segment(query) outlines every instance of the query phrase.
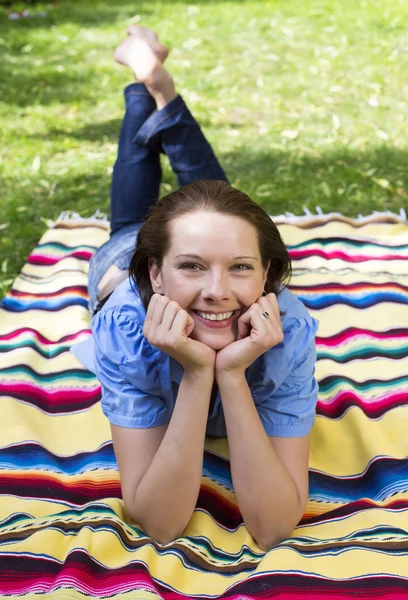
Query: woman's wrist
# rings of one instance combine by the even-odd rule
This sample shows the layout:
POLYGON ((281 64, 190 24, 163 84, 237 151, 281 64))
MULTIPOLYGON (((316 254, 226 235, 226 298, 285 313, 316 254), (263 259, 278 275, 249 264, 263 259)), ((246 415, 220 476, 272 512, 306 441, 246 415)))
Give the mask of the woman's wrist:
POLYGON ((184 369, 184 373, 183 378, 193 383, 197 381, 201 383, 207 383, 212 385, 214 378, 214 366, 209 366, 207 367, 202 367, 188 368, 184 369))
POLYGON ((246 382, 245 373, 245 369, 238 369, 234 370, 215 370, 215 378, 217 383, 219 387, 227 385, 235 385, 239 386, 246 382))

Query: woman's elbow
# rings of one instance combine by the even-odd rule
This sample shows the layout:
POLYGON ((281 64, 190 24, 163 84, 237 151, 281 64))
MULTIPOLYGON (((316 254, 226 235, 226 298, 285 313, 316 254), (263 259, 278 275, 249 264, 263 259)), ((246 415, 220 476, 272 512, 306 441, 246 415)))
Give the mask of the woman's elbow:
POLYGON ((182 533, 178 534, 172 534, 174 533, 169 534, 166 532, 163 533, 159 532, 158 534, 152 535, 148 535, 154 540, 162 545, 165 545, 173 543, 181 537, 182 537, 182 533))
POLYGON ((169 544, 177 540, 182 536, 183 530, 177 530, 173 528, 165 526, 161 526, 156 523, 140 517, 134 507, 126 507, 128 513, 132 519, 148 537, 163 545, 169 544))
POLYGON ((269 537, 265 537, 254 538, 258 546, 265 552, 269 551, 284 541, 290 536, 291 532, 286 533, 288 534, 274 535, 269 537))
POLYGON ((254 538, 259 547, 266 552, 290 538, 298 522, 297 520, 296 523, 288 523, 281 527, 277 528, 276 525, 271 527, 271 529, 262 531, 259 535, 253 535, 254 538))

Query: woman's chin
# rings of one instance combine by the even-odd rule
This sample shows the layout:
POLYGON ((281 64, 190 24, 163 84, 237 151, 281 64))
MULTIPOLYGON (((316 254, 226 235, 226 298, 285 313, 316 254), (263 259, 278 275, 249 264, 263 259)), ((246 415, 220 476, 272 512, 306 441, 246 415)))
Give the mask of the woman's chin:
POLYGON ((231 332, 220 335, 213 335, 204 333, 197 337, 197 341, 199 341, 203 343, 213 350, 217 351, 221 350, 235 341, 236 341, 236 337, 231 332))

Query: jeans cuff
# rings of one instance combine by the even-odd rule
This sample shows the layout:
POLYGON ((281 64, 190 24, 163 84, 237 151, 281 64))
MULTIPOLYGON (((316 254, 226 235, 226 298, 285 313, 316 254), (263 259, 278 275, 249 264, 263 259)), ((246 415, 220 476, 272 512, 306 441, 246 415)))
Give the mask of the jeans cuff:
POLYGON ((163 152, 160 133, 166 128, 175 124, 178 120, 177 113, 181 116, 186 107, 185 103, 181 96, 177 95, 174 99, 167 104, 163 109, 154 111, 143 124, 134 137, 132 142, 149 148, 150 150, 158 152, 163 152))
POLYGON ((137 82, 133 82, 124 88, 124 94, 125 96, 134 94, 146 96, 150 96, 152 100, 153 103, 155 101, 149 92, 146 86, 142 83, 137 82))

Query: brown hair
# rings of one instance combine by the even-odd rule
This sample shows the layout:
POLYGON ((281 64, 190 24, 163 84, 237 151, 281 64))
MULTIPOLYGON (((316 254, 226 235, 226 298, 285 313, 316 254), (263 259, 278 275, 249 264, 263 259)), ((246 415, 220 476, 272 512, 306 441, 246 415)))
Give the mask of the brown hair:
POLYGON ((184 186, 157 201, 151 208, 144 223, 138 233, 136 248, 129 267, 129 275, 138 288, 141 299, 146 310, 153 294, 150 278, 148 264, 150 258, 154 258, 160 270, 163 259, 170 247, 170 227, 173 220, 186 214, 204 210, 240 217, 253 225, 256 229, 263 269, 266 269, 268 261, 271 261, 265 286, 266 293, 274 292, 278 297, 281 284, 286 280, 291 278, 292 272, 291 259, 279 232, 275 224, 265 211, 245 194, 223 181, 213 180, 199 180, 184 186))

